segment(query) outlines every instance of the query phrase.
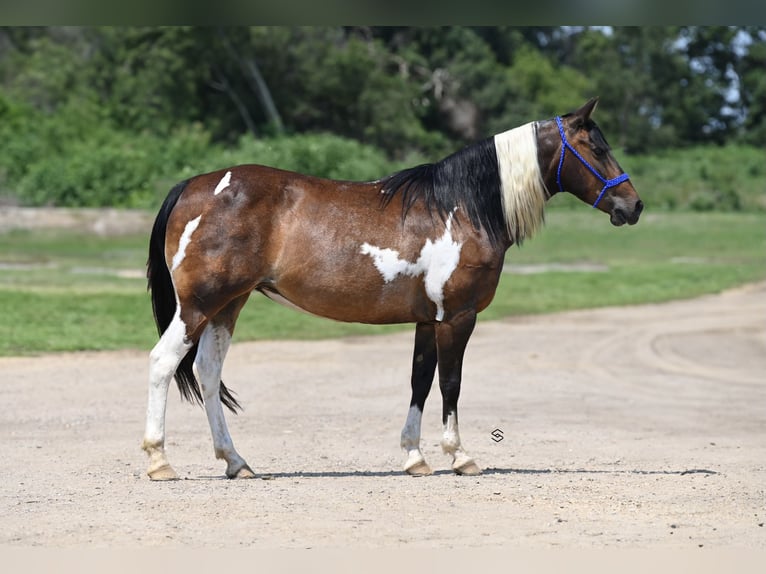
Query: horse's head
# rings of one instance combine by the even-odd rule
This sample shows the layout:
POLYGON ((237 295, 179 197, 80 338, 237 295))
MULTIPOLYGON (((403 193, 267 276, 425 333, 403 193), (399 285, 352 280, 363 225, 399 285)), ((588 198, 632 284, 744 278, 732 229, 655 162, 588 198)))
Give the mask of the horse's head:
POLYGON ((598 102, 598 98, 593 98, 576 111, 539 125, 540 137, 539 158, 544 171, 545 184, 550 192, 567 191, 609 215, 612 225, 636 224, 643 209, 643 204, 628 177, 613 156, 606 140, 591 116, 598 102))

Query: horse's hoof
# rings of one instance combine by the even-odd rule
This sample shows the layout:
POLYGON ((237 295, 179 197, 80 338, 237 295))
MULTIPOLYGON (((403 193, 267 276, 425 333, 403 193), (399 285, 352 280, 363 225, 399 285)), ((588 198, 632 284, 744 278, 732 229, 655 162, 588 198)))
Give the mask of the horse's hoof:
POLYGON ((227 477, 231 479, 251 479, 256 478, 256 475, 248 465, 244 465, 235 472, 231 473, 227 472, 227 477))
POLYGON ((457 475, 473 476, 480 475, 482 472, 478 465, 471 459, 469 459, 456 466, 453 466, 453 470, 457 475))
POLYGON ((179 478, 177 474, 173 468, 169 464, 165 464, 157 468, 152 470, 146 471, 151 481, 165 481, 178 480, 179 478))
POLYGON ((423 460, 421 460, 405 468, 405 472, 411 476, 427 476, 432 474, 433 472, 430 466, 423 460))

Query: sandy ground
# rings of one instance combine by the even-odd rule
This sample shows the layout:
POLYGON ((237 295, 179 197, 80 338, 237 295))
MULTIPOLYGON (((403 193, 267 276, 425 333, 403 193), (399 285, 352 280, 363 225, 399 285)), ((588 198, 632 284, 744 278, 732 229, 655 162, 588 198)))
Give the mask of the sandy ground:
POLYGON ((245 343, 232 347, 223 377, 239 394, 246 412, 228 418, 236 446, 262 479, 235 482, 223 478, 224 465, 215 459, 203 410, 180 401, 174 388, 168 410, 168 455, 183 480, 154 484, 145 477, 146 459, 141 449, 146 393, 147 352, 90 353, 0 359, 2 456, 0 463, 0 546, 201 547, 205 548, 422 547, 505 546, 534 549, 555 547, 676 548, 766 547, 766 283, 694 300, 647 306, 603 309, 479 324, 467 352, 460 414, 463 443, 485 470, 481 477, 460 477, 448 472, 449 460, 439 451, 441 399, 435 387, 424 416, 423 449, 436 474, 416 479, 399 472, 405 458, 398 445, 409 402, 408 381, 412 334, 315 342, 245 343), (493 441, 493 430, 502 430, 503 441, 493 441))

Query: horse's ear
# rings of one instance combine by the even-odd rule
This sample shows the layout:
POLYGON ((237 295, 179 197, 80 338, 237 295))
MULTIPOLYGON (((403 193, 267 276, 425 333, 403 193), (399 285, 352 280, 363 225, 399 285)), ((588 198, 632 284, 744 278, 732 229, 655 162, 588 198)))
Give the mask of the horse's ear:
POLYGON ((583 106, 567 115, 571 117, 569 124, 570 128, 575 131, 582 129, 590 118, 591 115, 598 103, 598 97, 594 97, 587 101, 583 106))
POLYGON ((598 97, 593 97, 577 110, 572 114, 580 118, 584 122, 588 120, 595 109, 596 109, 599 99, 598 97))

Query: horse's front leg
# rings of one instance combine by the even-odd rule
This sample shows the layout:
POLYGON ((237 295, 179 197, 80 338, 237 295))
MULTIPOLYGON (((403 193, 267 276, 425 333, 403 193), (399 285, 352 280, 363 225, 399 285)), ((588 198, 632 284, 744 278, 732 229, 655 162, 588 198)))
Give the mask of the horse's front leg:
POLYGON ((246 462, 238 453, 234 447, 224 416, 220 395, 220 380, 224 358, 230 345, 231 335, 229 328, 224 324, 210 322, 205 328, 200 339, 194 363, 195 374, 200 382, 205 408, 213 439, 215 456, 219 459, 223 459, 227 462, 226 476, 230 478, 254 478, 255 475, 246 462))
POLYGON ((406 422, 401 434, 401 446, 409 454, 403 470, 409 474, 415 476, 430 475, 432 470, 425 460, 420 448, 421 430, 421 421, 425 401, 431 389, 437 362, 436 342, 433 324, 419 323, 416 328, 411 381, 412 394, 410 406, 406 422))
POLYGON ((443 451, 453 457, 452 468, 457 474, 470 475, 480 474, 481 470, 471 457, 463 449, 460 438, 458 424, 458 402, 460 391, 463 359, 466 346, 476 323, 476 313, 471 311, 460 314, 449 321, 436 324, 435 328, 438 358, 439 381, 443 402, 443 437, 441 444, 443 451))

